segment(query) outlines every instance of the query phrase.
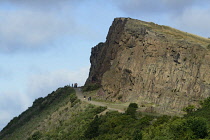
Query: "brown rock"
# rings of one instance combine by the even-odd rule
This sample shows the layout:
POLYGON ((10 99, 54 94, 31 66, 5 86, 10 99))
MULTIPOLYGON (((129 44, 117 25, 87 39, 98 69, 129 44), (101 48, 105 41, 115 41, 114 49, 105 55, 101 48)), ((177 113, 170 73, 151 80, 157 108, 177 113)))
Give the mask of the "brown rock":
POLYGON ((187 33, 166 26, 162 26, 152 23, 145 22, 128 18, 116 18, 111 26, 105 43, 100 43, 92 49, 91 58, 90 57, 91 65, 90 72, 86 84, 93 83, 98 83, 102 85, 101 93, 103 92, 104 99, 112 101, 135 102, 146 107, 151 108, 155 112, 166 114, 180 113, 183 108, 189 104, 193 104, 197 105, 199 100, 210 96, 210 50, 206 48, 210 44, 210 40, 187 33))

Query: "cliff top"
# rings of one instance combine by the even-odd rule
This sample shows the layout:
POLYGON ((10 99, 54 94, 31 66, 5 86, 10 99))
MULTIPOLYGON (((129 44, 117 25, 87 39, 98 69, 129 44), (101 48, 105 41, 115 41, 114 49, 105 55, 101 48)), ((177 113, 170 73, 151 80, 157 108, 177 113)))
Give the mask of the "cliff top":
POLYGON ((129 18, 115 18, 115 21, 121 20, 126 22, 125 27, 125 29, 131 31, 131 32, 135 32, 139 30, 143 26, 147 28, 147 29, 151 31, 151 30, 157 33, 165 35, 170 36, 175 39, 178 40, 186 40, 186 41, 198 44, 204 47, 205 48, 207 48, 210 43, 210 39, 206 38, 200 36, 185 32, 179 30, 168 26, 163 25, 159 25, 152 22, 147 22, 135 19, 129 18))

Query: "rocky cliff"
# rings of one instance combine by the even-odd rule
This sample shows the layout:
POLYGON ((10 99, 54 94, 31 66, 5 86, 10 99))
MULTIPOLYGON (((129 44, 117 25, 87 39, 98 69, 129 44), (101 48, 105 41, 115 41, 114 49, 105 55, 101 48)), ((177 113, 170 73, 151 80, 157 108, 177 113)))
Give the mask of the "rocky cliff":
POLYGON ((112 101, 135 102, 139 104, 144 111, 161 113, 166 114, 175 114, 180 113, 183 108, 189 105, 193 104, 197 105, 199 100, 210 96, 210 49, 208 46, 210 43, 210 39, 200 37, 165 26, 161 26, 156 24, 137 20, 128 18, 116 18, 109 30, 105 43, 100 43, 96 46, 92 48, 91 58, 90 56, 91 66, 89 76, 85 84, 95 83, 102 84, 102 88, 98 91, 98 96, 103 99, 112 101))

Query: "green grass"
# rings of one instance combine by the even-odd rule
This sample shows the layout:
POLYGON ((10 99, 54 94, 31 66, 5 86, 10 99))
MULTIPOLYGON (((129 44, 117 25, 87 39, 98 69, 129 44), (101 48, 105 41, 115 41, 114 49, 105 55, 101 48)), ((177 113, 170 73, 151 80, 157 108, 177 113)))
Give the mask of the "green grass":
POLYGON ((1 140, 37 140, 35 139, 44 140, 69 140, 67 139, 76 140, 127 140, 125 139, 133 140, 137 139, 148 140, 178 140, 183 139, 194 140, 201 139, 206 140, 210 138, 210 97, 201 103, 202 107, 196 111, 191 112, 183 117, 175 117, 163 115, 145 114, 137 111, 136 105, 134 110, 130 108, 134 107, 130 105, 126 112, 122 114, 116 111, 110 111, 105 114, 97 116, 107 108, 105 107, 95 106, 78 100, 73 89, 69 87, 63 87, 65 88, 60 88, 46 97, 42 98, 36 100, 31 108, 27 110, 8 124, 1 133, 1 140))
POLYGON ((1 131, 0 135, 0 139, 1 139, 6 136, 11 134, 16 137, 14 137, 10 138, 13 139, 17 139, 25 137, 33 131, 31 130, 34 130, 39 127, 40 123, 45 119, 49 117, 49 114, 51 114, 54 112, 59 111, 59 108, 69 103, 70 99, 70 94, 75 94, 75 93, 74 89, 66 86, 67 87, 57 89, 54 93, 54 91, 46 97, 44 98, 39 98, 34 101, 32 107, 30 107, 25 111, 17 117, 16 117, 8 123, 8 125, 1 131), (28 132, 28 134, 24 133, 21 132, 24 131, 28 132))

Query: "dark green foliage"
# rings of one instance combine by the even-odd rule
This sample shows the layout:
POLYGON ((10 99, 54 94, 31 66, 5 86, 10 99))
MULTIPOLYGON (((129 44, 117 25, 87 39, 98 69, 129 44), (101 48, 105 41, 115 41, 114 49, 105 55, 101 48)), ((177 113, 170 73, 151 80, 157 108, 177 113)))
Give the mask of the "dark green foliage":
POLYGON ((193 132, 193 133, 196 137, 197 138, 204 138, 208 135, 207 130, 207 123, 205 119, 197 117, 189 117, 186 121, 187 125, 193 132))
POLYGON ((96 84, 91 84, 85 85, 82 89, 83 92, 91 91, 99 89, 101 86, 100 84, 94 83, 96 84))
POLYGON ((139 106, 135 103, 130 103, 126 111, 126 114, 129 115, 130 115, 134 118, 136 118, 136 111, 138 107, 139 106))
POLYGON ((37 116, 38 116, 44 111, 42 110, 47 110, 51 111, 46 114, 53 112, 58 109, 59 105, 64 104, 66 104, 66 102, 63 102, 65 98, 66 98, 71 94, 75 93, 74 89, 68 86, 66 86, 62 88, 58 88, 54 93, 54 91, 46 97, 44 98, 39 98, 34 101, 32 107, 29 107, 29 109, 25 111, 17 117, 13 118, 8 124, 1 132, 0 135, 0 139, 7 135, 8 135, 19 129, 23 124, 25 124, 37 116))
POLYGON ((72 107, 79 102, 81 101, 77 98, 76 94, 71 94, 70 97, 71 107, 72 107))
POLYGON ((91 139, 98 136, 99 134, 98 130, 99 128, 99 119, 97 115, 96 116, 94 119, 89 125, 87 129, 84 134, 85 136, 85 138, 87 138, 91 139))
POLYGON ((157 119, 153 124, 153 126, 157 126, 168 122, 171 118, 170 116, 164 115, 158 118, 157 119))
POLYGON ((42 133, 38 131, 36 131, 32 136, 27 139, 30 140, 40 140, 42 137, 42 133))
MULTIPOLYGON (((142 115, 137 117, 136 111, 138 107, 138 105, 134 103, 131 103, 124 114, 114 111, 108 112, 104 115, 99 116, 100 113, 107 109, 106 107, 97 107, 91 104, 87 104, 79 103, 80 102, 76 97, 74 90, 71 91, 69 87, 65 87, 57 90, 47 97, 45 98, 40 98, 35 101, 33 105, 30 109, 30 113, 26 111, 18 117, 14 118, 0 134, 11 134, 7 132, 14 132, 8 130, 14 130, 13 128, 14 126, 16 130, 22 127, 20 125, 25 125, 24 123, 21 123, 20 118, 24 121, 30 119, 29 121, 26 121, 26 125, 31 122, 38 118, 37 116, 43 115, 45 111, 49 114, 53 114, 56 110, 64 116, 69 115, 72 116, 67 119, 57 121, 58 125, 56 127, 52 127, 49 131, 36 131, 39 129, 31 129, 31 131, 24 130, 19 132, 23 133, 27 133, 28 140, 42 139, 43 140, 112 140, 179 140, 187 140, 210 139, 210 134, 209 136, 210 128, 210 97, 201 102, 201 108, 197 110, 187 114, 183 117, 173 117, 165 115, 161 116, 156 116, 142 115), (35 112, 34 116, 29 116, 35 108, 40 112, 35 112), (70 100, 71 106, 67 106, 63 107, 62 104, 66 105, 70 100), (58 107, 60 107, 67 113, 64 115, 61 111, 58 107), (34 133, 31 136, 31 132, 36 132, 34 133), (72 108, 71 105, 74 104, 72 108)), ((17 138, 15 139, 21 139, 22 135, 17 138)), ((54 122, 53 118, 51 123, 55 123, 54 122)), ((32 128, 34 126, 28 125, 32 128)), ((45 117, 42 118, 44 121, 45 117)), ((32 124, 36 125, 35 123, 32 124)))
POLYGON ((210 97, 209 97, 203 101, 200 102, 200 104, 201 104, 203 108, 208 107, 210 107, 210 97))
POLYGON ((70 102, 73 103, 77 98, 76 94, 71 94, 70 97, 70 102))
POLYGON ((186 107, 182 110, 184 111, 188 113, 188 114, 193 112, 194 110, 195 112, 195 106, 194 105, 190 105, 186 107))
POLYGON ((77 115, 76 115, 69 120, 62 121, 64 125, 61 125, 55 129, 51 131, 46 133, 44 139, 49 139, 49 140, 53 139, 60 140, 83 140, 90 139, 90 137, 96 136, 97 132, 94 131, 97 130, 98 126, 96 122, 98 121, 97 117, 96 116, 94 120, 93 118, 99 113, 100 113, 106 109, 106 107, 97 107, 93 105, 89 104, 85 109, 84 111, 78 112, 77 111, 77 115), (89 134, 91 135, 86 135, 86 133, 89 134), (88 132, 92 132, 90 133, 88 132), (93 135, 92 133, 93 132, 93 135))
POLYGON ((209 98, 208 98, 202 102, 202 108, 199 109, 195 111, 189 113, 182 118, 176 117, 171 118, 173 117, 164 116, 157 118, 157 119, 148 129, 144 129, 143 134, 143 139, 150 140, 190 140, 205 139, 209 139, 210 137, 209 135, 210 129, 210 102, 209 98))
POLYGON ((207 47, 207 49, 210 49, 210 43, 207 47))
POLYGON ((140 119, 136 122, 137 124, 135 125, 139 127, 138 128, 142 129, 145 128, 151 124, 151 121, 155 118, 152 116, 147 116, 149 115, 145 116, 140 119))
POLYGON ((137 110, 138 106, 136 103, 130 103, 128 107, 129 108, 136 108, 137 110))
POLYGON ((133 140, 142 140, 142 132, 141 131, 137 129, 134 133, 134 137, 133 140))

